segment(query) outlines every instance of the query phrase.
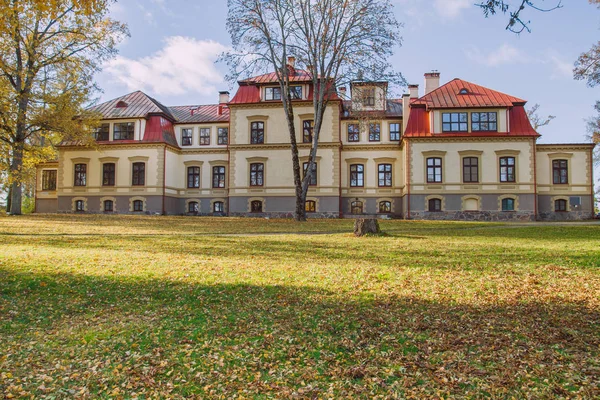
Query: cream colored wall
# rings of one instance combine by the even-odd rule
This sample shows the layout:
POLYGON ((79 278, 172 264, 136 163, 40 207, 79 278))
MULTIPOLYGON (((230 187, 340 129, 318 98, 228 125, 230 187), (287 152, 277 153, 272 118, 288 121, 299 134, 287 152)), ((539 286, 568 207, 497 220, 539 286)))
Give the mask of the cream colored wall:
MULTIPOLYGON (((250 125, 252 121, 263 121, 265 124, 265 144, 277 144, 290 142, 287 121, 283 110, 280 103, 278 106, 258 106, 250 108, 230 107, 231 129, 231 145, 246 145, 250 144, 250 125)), ((326 143, 339 141, 339 107, 337 101, 328 106, 324 116, 322 127, 320 134, 320 142, 326 143)), ((312 105, 300 106, 298 105, 294 107, 295 117, 296 137, 297 143, 302 143, 302 121, 306 119, 314 119, 314 109, 312 105)))
POLYGON ((58 192, 58 172, 57 173, 57 190, 51 191, 45 191, 42 189, 43 185, 43 171, 49 170, 53 170, 58 171, 58 164, 56 163, 48 163, 46 164, 41 164, 37 166, 36 173, 36 197, 40 199, 56 199, 58 192))
POLYGON ((179 124, 175 125, 175 133, 177 141, 183 152, 184 151, 194 149, 225 148, 226 148, 226 145, 218 145, 218 128, 229 128, 229 123, 212 123, 210 124, 179 124), (192 140, 192 146, 182 146, 182 129, 186 129, 190 127, 193 131, 192 140), (210 145, 200 145, 200 128, 206 128, 210 129, 210 145))
MULTIPOLYGON (((294 195, 294 187, 291 151, 287 148, 269 149, 264 148, 255 150, 248 149, 232 151, 231 156, 230 171, 231 187, 230 194, 240 196, 252 193, 265 193, 275 195, 294 195), (254 162, 265 163, 264 187, 250 187, 250 165, 254 162)), ((338 173, 339 153, 338 148, 319 148, 317 154, 317 187, 309 187, 309 194, 335 195, 339 194, 337 183, 339 177, 338 173)), ((299 150, 300 164, 301 169, 303 163, 308 161, 309 150, 305 148, 299 150)))
POLYGON ((178 196, 188 197, 191 196, 201 196, 226 195, 229 184, 228 176, 229 172, 227 151, 224 149, 220 152, 183 152, 167 151, 167 175, 166 179, 167 185, 167 193, 178 196), (225 188, 212 188, 212 166, 226 166, 226 177, 225 188), (187 167, 196 166, 200 167, 200 188, 187 188, 187 167))
POLYGON ((364 194, 367 195, 402 195, 404 186, 404 178, 405 172, 402 152, 398 149, 378 149, 374 147, 370 149, 355 150, 345 149, 342 153, 341 173, 342 191, 342 195, 364 194), (392 164, 392 171, 393 187, 378 187, 378 164, 392 164), (350 187, 350 164, 362 164, 365 166, 364 183, 364 187, 350 187))
POLYGON ((497 192, 508 189, 511 193, 533 191, 534 176, 533 171, 534 159, 532 141, 461 141, 451 142, 447 140, 431 141, 410 141, 410 161, 411 192, 415 192, 433 190, 437 192, 444 190, 450 192, 472 191, 474 189, 497 192), (479 183, 462 183, 462 156, 476 156, 480 158, 479 169, 479 183), (514 155, 516 160, 516 183, 500 183, 499 156, 514 155), (443 183, 426 183, 426 157, 442 157, 443 173, 443 183), (432 154, 426 152, 440 152, 432 154), (472 152, 461 154, 458 152, 472 152))
POLYGON ((373 119, 371 120, 365 120, 361 121, 355 120, 343 120, 341 123, 341 136, 343 145, 372 144, 395 144, 399 146, 399 141, 390 141, 390 124, 395 123, 399 124, 401 136, 402 138, 403 131, 402 124, 402 120, 373 119), (379 123, 381 127, 381 140, 378 142, 369 142, 369 131, 371 123, 379 123), (360 131, 359 142, 348 142, 348 124, 359 124, 360 131))
POLYGON ((461 109, 454 109, 434 110, 430 115, 431 119, 430 124, 433 128, 432 133, 442 133, 442 113, 457 112, 463 112, 467 111, 469 113, 468 132, 471 132, 471 113, 476 112, 497 112, 497 118, 498 128, 497 132, 508 132, 508 109, 479 108, 467 109, 469 110, 461 109))
POLYGON ((162 171, 163 145, 154 147, 130 146, 122 146, 109 148, 105 146, 98 149, 67 149, 59 151, 59 169, 57 186, 60 195, 79 193, 125 194, 133 192, 139 193, 141 192, 151 194, 162 193, 162 171), (146 172, 145 187, 132 187, 132 162, 141 161, 146 163, 146 172), (102 166, 104 162, 112 162, 116 163, 115 186, 111 187, 102 186, 102 166), (87 164, 87 185, 83 187, 74 187, 74 164, 81 163, 87 164))
POLYGON ((593 179, 590 175, 590 166, 592 162, 589 149, 580 147, 576 145, 563 145, 551 146, 539 145, 536 152, 537 160, 537 176, 538 190, 539 194, 563 194, 566 192, 579 192, 582 194, 589 194, 591 190, 592 180, 593 179), (564 159, 568 160, 568 184, 553 184, 552 160, 556 159, 564 159))

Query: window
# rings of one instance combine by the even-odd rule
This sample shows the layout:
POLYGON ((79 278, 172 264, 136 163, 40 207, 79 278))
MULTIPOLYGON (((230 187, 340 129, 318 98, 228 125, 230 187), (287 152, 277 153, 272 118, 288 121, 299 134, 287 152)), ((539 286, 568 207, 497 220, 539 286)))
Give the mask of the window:
POLYGON ((193 214, 197 214, 199 211, 199 203, 195 201, 192 201, 188 203, 188 213, 193 214))
POLYGON ((113 212, 114 206, 114 202, 111 200, 105 200, 104 203, 104 212, 113 212))
POLYGON ((145 184, 145 163, 141 162, 137 162, 132 164, 132 185, 135 186, 144 186, 145 184))
POLYGON ((305 211, 308 212, 316 212, 316 202, 313 200, 307 200, 305 204, 305 211))
POLYGON ((463 157, 463 183, 476 183, 479 181, 478 170, 478 157, 463 157))
POLYGON ((133 203, 133 211, 136 212, 143 212, 143 201, 141 200, 134 200, 133 203))
POLYGON ((303 122, 303 143, 312 143, 313 137, 314 120, 307 120, 303 122))
POLYGON ((264 143, 264 122, 252 122, 251 125, 251 144, 260 144, 264 143))
POLYGON ((105 186, 114 186, 115 184, 115 164, 113 163, 105 163, 107 164, 103 164, 103 178, 102 185, 105 186))
POLYGON ((500 182, 515 182, 515 157, 500 157, 500 182))
POLYGON ((506 199, 502 199, 502 211, 514 211, 515 205, 515 200, 512 198, 504 198, 506 199))
POLYGON ((391 202, 389 201, 383 201, 379 202, 379 213, 391 213, 391 202))
POLYGON ((96 127, 94 131, 93 136, 96 141, 108 141, 109 139, 109 129, 110 125, 108 123, 104 123, 97 127, 96 127))
POLYGON ((441 199, 436 198, 434 199, 430 199, 428 202, 428 211, 431 212, 441 212, 442 210, 441 204, 441 199))
POLYGON ((85 164, 75 164, 75 170, 74 182, 74 186, 86 186, 86 173, 87 165, 85 164))
MULTIPOLYGON (((312 169, 312 173, 310 179, 309 185, 312 186, 316 186, 317 184, 317 165, 315 162, 312 169)), ((305 162, 304 164, 303 162, 303 179, 306 175, 309 163, 305 162)))
POLYGON ((113 140, 134 140, 134 126, 135 126, 134 122, 129 122, 127 123, 115 123, 113 129, 113 140))
POLYGON ((260 163, 253 163, 251 164, 250 165, 250 186, 263 186, 264 182, 264 164, 260 163))
POLYGON ((270 88, 266 88, 265 91, 265 100, 281 100, 281 89, 278 87, 272 87, 270 88))
POLYGON ((363 202, 361 201, 352 201, 351 204, 351 214, 362 214, 363 212, 363 202))
POLYGON ((568 160, 553 160, 552 164, 553 174, 553 184, 568 184, 568 160))
POLYGON ((555 211, 558 212, 563 212, 567 211, 567 201, 563 199, 559 199, 555 201, 555 211))
POLYGON ((375 106, 375 91, 374 87, 369 89, 363 89, 362 98, 363 107, 364 106, 375 106))
POLYGON ((466 88, 462 88, 461 90, 460 88, 459 94, 463 95, 468 94, 469 94, 468 90, 466 88))
POLYGON ((255 200, 251 202, 251 212, 254 213, 262 213, 263 211, 263 205, 262 201, 258 200, 255 200))
POLYGON ((219 128, 217 129, 218 133, 218 145, 227 145, 228 143, 228 128, 219 128))
POLYGON ((360 138, 359 137, 360 133, 359 124, 348 124, 348 142, 359 142, 360 138))
POLYGON ((399 141, 400 139, 400 124, 398 123, 392 123, 389 125, 390 135, 390 141, 399 141))
POLYGON ((223 166, 216 166, 214 167, 213 168, 213 188, 224 188, 225 186, 225 167, 223 166))
POLYGON ((224 202, 220 201, 217 201, 213 203, 213 212, 216 213, 223 213, 224 211, 224 202))
POLYGON ((427 158, 427 183, 442 183, 442 159, 437 157, 433 157, 431 158, 427 158))
POLYGON ((85 204, 83 200, 76 200, 75 203, 75 209, 77 212, 81 212, 85 211, 85 204))
POLYGON ((581 204, 581 197, 577 196, 571 196, 569 199, 569 204, 570 202, 571 209, 577 210, 580 208, 581 204))
POLYGON ((468 132, 468 113, 442 113, 442 132, 468 132))
POLYGON ((200 167, 194 166, 192 167, 188 167, 187 171, 188 173, 188 180, 187 187, 190 188, 199 188, 200 186, 200 167))
POLYGON ((188 146, 192 145, 193 139, 193 129, 191 128, 186 128, 181 130, 182 134, 182 146, 188 146))
POLYGON ((350 166, 350 186, 353 187, 363 187, 364 185, 364 165, 360 164, 354 164, 350 166))
POLYGON ((369 141, 380 141, 380 124, 378 123, 370 123, 369 128, 369 141))
POLYGON ((57 171, 55 170, 44 170, 42 173, 42 190, 47 190, 52 191, 56 190, 57 178, 57 171))
POLYGON ((390 164, 379 164, 378 167, 378 186, 381 187, 391 187, 392 185, 392 165, 390 164))
POLYGON ((497 112, 475 112, 471 114, 471 131, 497 131, 497 112))
POLYGON ((199 144, 202 145, 210 145, 210 128, 200 128, 200 140, 199 144))
POLYGON ((291 98, 294 100, 298 100, 302 99, 302 86, 291 86, 290 89, 291 98))

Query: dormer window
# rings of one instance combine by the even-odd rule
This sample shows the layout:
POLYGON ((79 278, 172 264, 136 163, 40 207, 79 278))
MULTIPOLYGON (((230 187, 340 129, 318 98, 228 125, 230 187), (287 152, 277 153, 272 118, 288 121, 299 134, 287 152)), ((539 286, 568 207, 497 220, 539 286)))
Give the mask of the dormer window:
POLYGON ((291 98, 294 100, 301 100, 302 98, 302 86, 291 86, 290 89, 291 98))
POLYGON ((127 108, 128 106, 128 104, 127 103, 123 101, 119 101, 116 106, 116 108, 127 108))
POLYGON ((375 106, 375 89, 373 88, 364 88, 363 91, 362 96, 362 100, 363 106, 375 106))
POLYGON ((460 88, 459 94, 461 95, 465 95, 469 94, 469 92, 466 88, 462 88, 461 90, 460 88))
POLYGON ((269 88, 265 88, 265 100, 269 101, 274 100, 281 100, 281 89, 278 87, 267 87, 269 88))

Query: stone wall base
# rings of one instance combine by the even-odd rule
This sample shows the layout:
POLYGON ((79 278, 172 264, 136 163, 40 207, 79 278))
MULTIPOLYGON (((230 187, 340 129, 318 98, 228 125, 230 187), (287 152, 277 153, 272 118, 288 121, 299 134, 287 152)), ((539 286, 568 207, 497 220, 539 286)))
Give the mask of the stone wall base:
MULTIPOLYGON (((229 214, 232 217, 262 218, 285 219, 294 219, 294 212, 276 212, 254 213, 249 213, 233 212, 229 214)), ((319 212, 315 213, 307 213, 307 219, 334 219, 339 218, 339 213, 333 212, 319 212)))
POLYGON ((568 212, 538 212, 538 220, 543 221, 577 221, 593 219, 593 213, 588 211, 572 211, 568 212))
POLYGON ((419 220, 437 220, 460 221, 484 221, 488 222, 503 221, 534 221, 535 217, 534 213, 529 211, 502 212, 498 211, 455 211, 435 212, 419 211, 410 213, 410 219, 419 220))

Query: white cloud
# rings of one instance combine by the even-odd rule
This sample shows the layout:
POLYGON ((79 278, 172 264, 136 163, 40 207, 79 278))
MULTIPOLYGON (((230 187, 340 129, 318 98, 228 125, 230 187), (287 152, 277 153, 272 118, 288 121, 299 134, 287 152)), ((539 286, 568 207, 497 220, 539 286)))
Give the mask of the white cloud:
POLYGON ((573 63, 565 60, 561 57, 557 51, 551 49, 546 51, 545 57, 546 61, 544 62, 551 65, 553 69, 553 73, 551 78, 566 78, 573 79, 573 63))
POLYGON ((516 48, 510 45, 505 43, 495 50, 490 51, 488 54, 484 54, 480 49, 473 47, 465 51, 466 55, 470 60, 483 65, 494 67, 506 64, 514 64, 527 62, 529 61, 529 57, 516 48))
POLYGON ((214 63, 220 53, 224 52, 227 47, 215 41, 199 40, 189 37, 174 36, 164 39, 165 46, 153 54, 144 58, 135 59, 119 56, 107 63, 103 69, 117 82, 126 85, 129 90, 145 90, 157 95, 178 95, 190 93, 197 93, 201 95, 209 95, 217 92, 217 86, 224 84, 223 75, 219 72, 214 63))
POLYGON ((435 0, 433 4, 434 7, 440 16, 444 18, 451 19, 456 18, 463 10, 468 8, 473 5, 473 0, 435 0))

